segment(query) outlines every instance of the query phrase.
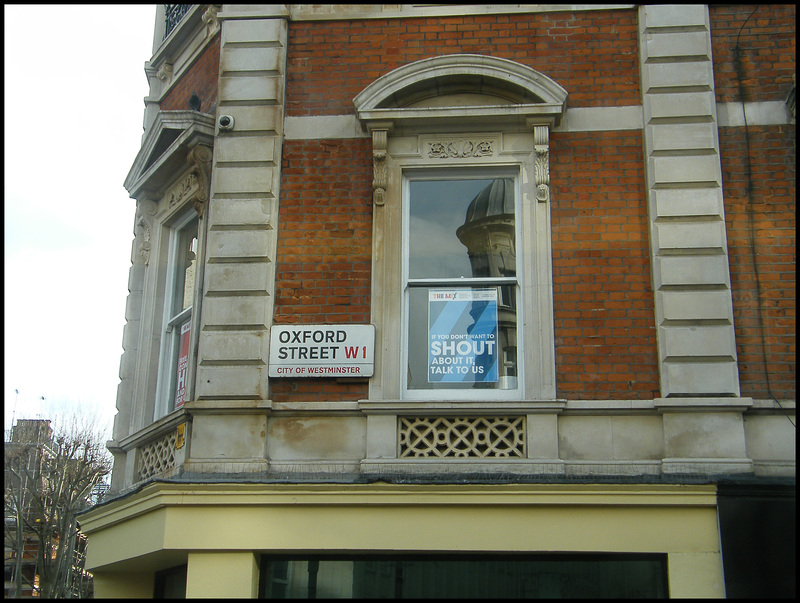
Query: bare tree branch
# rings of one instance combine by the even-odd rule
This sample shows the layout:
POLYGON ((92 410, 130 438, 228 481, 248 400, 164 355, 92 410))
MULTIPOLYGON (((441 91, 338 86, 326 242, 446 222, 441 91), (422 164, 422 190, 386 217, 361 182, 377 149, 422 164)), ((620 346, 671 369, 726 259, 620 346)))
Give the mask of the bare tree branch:
POLYGON ((50 431, 49 421, 19 421, 16 427, 18 431, 5 446, 5 545, 16 553, 14 569, 14 596, 21 596, 24 584, 35 588, 37 595, 50 598, 70 598, 78 593, 84 569, 74 564, 76 549, 83 546, 83 540, 79 539, 77 514, 90 506, 91 492, 110 471, 112 460, 104 445, 105 439, 91 417, 74 415, 61 418, 54 434, 50 431), (36 569, 38 587, 23 570, 27 545, 29 555, 32 543, 36 545, 36 569))

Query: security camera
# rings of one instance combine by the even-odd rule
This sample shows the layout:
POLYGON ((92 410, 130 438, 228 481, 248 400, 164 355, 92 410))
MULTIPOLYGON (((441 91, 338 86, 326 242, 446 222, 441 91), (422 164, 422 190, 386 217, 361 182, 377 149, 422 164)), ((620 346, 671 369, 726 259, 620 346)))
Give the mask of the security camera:
POLYGON ((219 130, 224 131, 229 131, 233 129, 234 125, 234 118, 229 115, 220 115, 217 121, 219 130))

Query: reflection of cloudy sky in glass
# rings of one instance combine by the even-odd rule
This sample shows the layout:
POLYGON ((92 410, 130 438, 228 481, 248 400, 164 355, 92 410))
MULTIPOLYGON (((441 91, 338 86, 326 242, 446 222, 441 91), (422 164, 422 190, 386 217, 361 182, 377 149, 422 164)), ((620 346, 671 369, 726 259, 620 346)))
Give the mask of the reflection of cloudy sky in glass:
POLYGON ((409 264, 409 278, 471 277, 472 273, 466 247, 461 243, 456 235, 456 230, 464 223, 468 206, 478 193, 492 181, 487 179, 444 180, 411 181, 409 186, 410 210, 409 264))

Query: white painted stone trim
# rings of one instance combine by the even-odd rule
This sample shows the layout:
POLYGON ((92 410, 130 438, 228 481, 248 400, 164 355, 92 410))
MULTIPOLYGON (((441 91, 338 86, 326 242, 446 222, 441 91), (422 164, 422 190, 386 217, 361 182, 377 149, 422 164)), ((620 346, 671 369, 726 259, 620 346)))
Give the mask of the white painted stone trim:
POLYGON ((697 396, 715 396, 737 398, 740 394, 723 204, 722 178, 715 97, 709 12, 706 5, 648 5, 639 7, 640 63, 644 122, 643 135, 650 235, 650 244, 659 357, 661 396, 689 400, 697 396), (682 273, 673 270, 676 256, 704 261, 703 270, 682 273), (705 261, 710 254, 725 259, 714 263, 705 261), (697 212, 698 199, 703 211, 697 212))
POLYGON ((642 130, 643 124, 642 105, 632 105, 631 106, 586 108, 568 108, 563 117, 560 125, 553 128, 553 132, 619 131, 626 130, 642 130))
MULTIPOLYGON (((470 15, 507 14, 587 11, 630 9, 637 5, 627 4, 477 4, 431 5, 399 4, 390 5, 370 4, 341 5, 337 4, 322 4, 306 5, 287 5, 291 20, 300 21, 374 19, 459 16, 470 15)), ((243 5, 234 5, 234 10, 243 5)))
MULTIPOLYGON (((523 231, 532 234, 522 242, 517 254, 524 256, 520 281, 523 288, 522 313, 526 322, 522 342, 527 372, 524 381, 523 400, 555 400, 555 368, 552 305, 552 257, 550 233, 550 203, 537 201, 535 185, 534 126, 528 134, 496 135, 501 142, 499 152, 491 157, 473 157, 456 160, 427 158, 422 151, 425 136, 390 137, 386 159, 388 176, 384 205, 375 205, 375 217, 373 223, 373 251, 372 320, 376 328, 375 374, 370 381, 370 401, 388 401, 400 399, 403 388, 400 381, 403 363, 398 342, 403 340, 402 241, 402 179, 404 170, 424 168, 471 168, 513 167, 519 169, 522 192, 520 221, 523 231)), ((463 137, 479 137, 480 133, 460 132, 463 137)), ((498 401, 492 400, 493 411, 498 401)))
MULTIPOLYGON (((277 241, 277 201, 279 197, 281 142, 283 123, 283 88, 287 27, 285 19, 273 17, 271 7, 236 7, 232 13, 227 6, 216 15, 221 25, 219 114, 233 117, 234 128, 222 131, 217 127, 213 170, 208 214, 209 244, 197 360, 196 399, 222 404, 232 399, 264 400, 269 394, 265 359, 268 354, 268 332, 272 321, 275 279, 275 256, 277 241)), ((203 446, 207 431, 194 431, 195 445, 203 446)))
POLYGON ((718 127, 741 127, 745 125, 744 116, 746 112, 748 126, 784 125, 790 123, 790 118, 785 101, 747 102, 743 111, 741 103, 737 102, 717 103, 718 127))
POLYGON ((145 195, 159 195, 165 191, 158 189, 172 184, 179 174, 175 169, 174 162, 179 155, 185 154, 199 142, 212 147, 214 134, 214 117, 201 113, 187 110, 185 111, 166 111, 158 113, 151 128, 144 135, 142 145, 125 180, 124 185, 133 199, 145 195), (165 130, 179 131, 180 133, 167 149, 155 157, 154 152, 162 134, 165 130), (154 180, 158 185, 153 185, 154 180))
POLYGON ((292 117, 286 117, 284 127, 284 140, 344 139, 372 137, 369 133, 364 131, 354 115, 336 116, 292 117))
MULTIPOLYGON (((456 54, 433 57, 409 63, 395 69, 378 78, 357 95, 353 101, 357 114, 375 111, 389 98, 403 91, 413 84, 428 80, 434 81, 440 78, 454 76, 477 76, 515 86, 542 99, 543 104, 560 106, 562 113, 566 102, 567 91, 553 80, 531 68, 514 61, 485 55, 465 54, 456 54)), ((464 114, 477 107, 458 107, 464 114)), ((409 109, 399 108, 394 110, 401 113, 409 109)))
MULTIPOLYGON (((562 117, 560 125, 551 129, 554 133, 571 132, 612 131, 642 130, 644 121, 642 105, 631 105, 618 107, 588 107, 568 108, 562 117)), ((332 116, 286 116, 284 127, 284 140, 342 139, 369 138, 369 133, 364 131, 356 117, 351 115, 332 116)), ((791 123, 786 110, 785 103, 781 101, 746 103, 747 121, 749 126, 782 125, 791 123)), ((718 127, 739 127, 744 126, 741 103, 717 103, 718 127)))

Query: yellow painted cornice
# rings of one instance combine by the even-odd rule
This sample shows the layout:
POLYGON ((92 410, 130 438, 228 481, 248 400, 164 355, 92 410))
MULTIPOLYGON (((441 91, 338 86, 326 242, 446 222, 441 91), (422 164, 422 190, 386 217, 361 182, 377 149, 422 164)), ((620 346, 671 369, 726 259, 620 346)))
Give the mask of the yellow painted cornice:
POLYGON ((87 534, 166 507, 290 506, 415 506, 419 507, 442 506, 462 507, 467 506, 542 506, 709 507, 716 506, 716 487, 712 485, 619 484, 393 484, 386 483, 352 484, 198 483, 157 481, 146 485, 138 491, 96 507, 80 517, 82 529, 87 534))

